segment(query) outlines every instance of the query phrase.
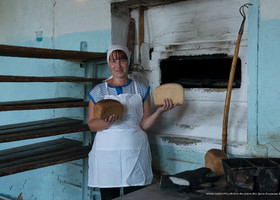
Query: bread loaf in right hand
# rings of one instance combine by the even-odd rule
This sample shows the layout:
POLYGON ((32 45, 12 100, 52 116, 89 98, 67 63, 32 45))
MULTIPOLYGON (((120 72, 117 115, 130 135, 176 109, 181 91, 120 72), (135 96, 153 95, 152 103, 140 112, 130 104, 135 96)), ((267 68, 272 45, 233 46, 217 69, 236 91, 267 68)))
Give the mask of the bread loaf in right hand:
POLYGON ((103 99, 95 104, 93 108, 93 115, 94 119, 108 119, 110 115, 116 114, 118 117, 118 119, 122 119, 124 107, 123 106, 119 101, 111 99, 103 99))
POLYGON ((168 98, 172 99, 172 101, 174 104, 178 103, 178 105, 182 105, 184 100, 184 89, 182 85, 175 83, 167 83, 159 86, 154 90, 154 95, 153 93, 155 106, 160 106, 164 105, 164 99, 168 98))

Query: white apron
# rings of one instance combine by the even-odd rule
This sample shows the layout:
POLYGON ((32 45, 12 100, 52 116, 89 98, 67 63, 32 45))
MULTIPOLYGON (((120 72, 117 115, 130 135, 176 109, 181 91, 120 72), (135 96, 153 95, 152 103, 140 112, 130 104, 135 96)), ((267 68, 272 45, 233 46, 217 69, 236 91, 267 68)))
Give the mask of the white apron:
POLYGON ((107 95, 105 95, 105 99, 116 99, 124 105, 124 114, 122 120, 118 120, 111 126, 107 129, 99 132, 97 132, 92 149, 89 154, 89 161, 88 186, 93 187, 105 188, 112 187, 138 186, 149 185, 152 181, 153 175, 151 167, 151 154, 147 136, 145 132, 140 127, 140 121, 143 115, 143 105, 141 96, 138 93, 136 83, 134 83, 136 94, 121 94, 116 96, 112 95, 109 95, 108 83, 106 82, 107 95))

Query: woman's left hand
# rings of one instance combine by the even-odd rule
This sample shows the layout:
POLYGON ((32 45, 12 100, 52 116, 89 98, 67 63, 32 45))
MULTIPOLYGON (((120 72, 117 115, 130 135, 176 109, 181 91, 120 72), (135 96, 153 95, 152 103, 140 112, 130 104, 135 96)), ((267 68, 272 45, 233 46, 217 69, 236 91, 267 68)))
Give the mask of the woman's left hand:
POLYGON ((172 99, 168 99, 168 98, 164 100, 164 105, 157 108, 156 113, 155 111, 152 115, 150 112, 150 95, 148 95, 148 96, 144 103, 144 114, 141 121, 140 125, 143 130, 147 130, 154 124, 161 114, 167 111, 172 109, 178 105, 178 103, 174 104, 173 105, 172 99))
POLYGON ((172 99, 166 98, 168 99, 164 99, 164 105, 160 107, 157 108, 157 112, 158 110, 161 114, 162 113, 166 111, 170 110, 177 106, 179 104, 173 104, 172 99))

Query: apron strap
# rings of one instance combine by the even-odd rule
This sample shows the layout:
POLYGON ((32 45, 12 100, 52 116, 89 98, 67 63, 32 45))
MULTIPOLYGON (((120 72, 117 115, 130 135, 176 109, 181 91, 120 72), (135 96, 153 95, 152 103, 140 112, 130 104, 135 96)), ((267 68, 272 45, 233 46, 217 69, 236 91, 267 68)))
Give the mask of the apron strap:
POLYGON ((105 86, 107 91, 107 95, 109 95, 109 90, 108 83, 109 82, 105 81, 105 86))
POLYGON ((134 82, 134 85, 135 93, 138 94, 138 90, 137 86, 136 81, 132 81, 134 82))

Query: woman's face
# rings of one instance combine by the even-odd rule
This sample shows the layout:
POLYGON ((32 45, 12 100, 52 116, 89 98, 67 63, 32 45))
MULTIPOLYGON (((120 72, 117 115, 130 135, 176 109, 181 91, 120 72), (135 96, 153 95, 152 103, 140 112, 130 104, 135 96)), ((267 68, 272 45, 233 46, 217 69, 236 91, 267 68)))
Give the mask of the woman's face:
POLYGON ((109 59, 109 64, 111 72, 114 77, 121 78, 125 78, 127 77, 128 69, 128 59, 126 55, 123 51, 119 50, 118 50, 111 52, 109 59))

